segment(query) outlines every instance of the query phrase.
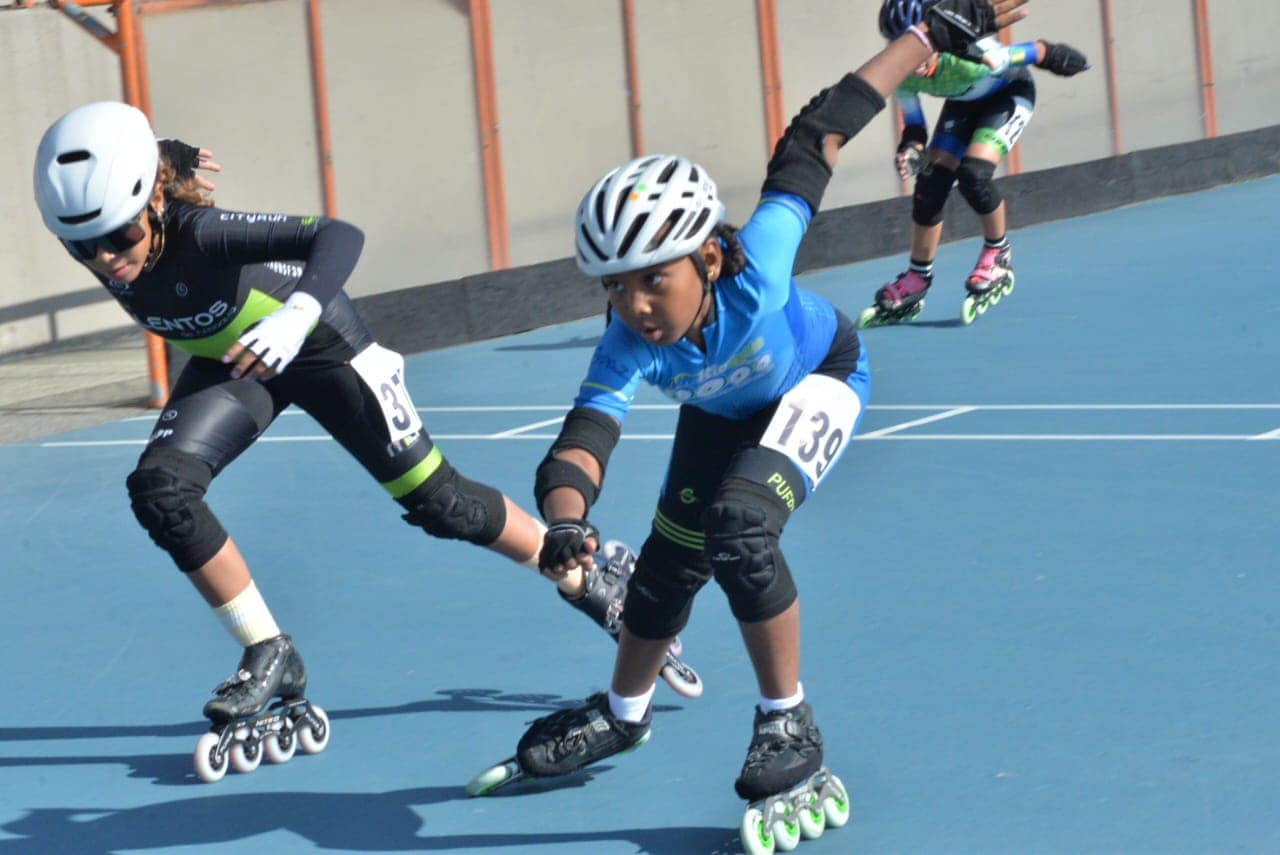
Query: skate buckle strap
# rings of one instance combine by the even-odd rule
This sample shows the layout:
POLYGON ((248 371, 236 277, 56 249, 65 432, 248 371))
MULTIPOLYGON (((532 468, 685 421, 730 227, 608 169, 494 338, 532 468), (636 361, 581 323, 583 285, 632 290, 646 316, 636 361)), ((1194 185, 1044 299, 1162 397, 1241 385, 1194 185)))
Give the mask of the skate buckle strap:
POLYGON ((245 669, 240 669, 232 676, 226 679, 216 686, 213 692, 220 695, 241 684, 249 682, 254 677, 251 673, 245 669))

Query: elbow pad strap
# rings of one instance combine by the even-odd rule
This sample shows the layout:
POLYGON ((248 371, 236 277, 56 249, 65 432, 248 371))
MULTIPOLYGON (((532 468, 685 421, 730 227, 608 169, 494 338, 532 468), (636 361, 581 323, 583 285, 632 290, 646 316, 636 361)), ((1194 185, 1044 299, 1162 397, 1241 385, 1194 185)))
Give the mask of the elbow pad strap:
POLYGON ((839 134, 845 143, 860 131, 885 105, 885 99, 863 79, 851 73, 845 75, 838 83, 819 92, 796 116, 778 142, 768 166, 768 172, 762 190, 787 193, 803 198, 813 211, 817 211, 832 171, 823 154, 823 141, 828 134, 839 134))
POLYGON ((574 408, 566 415, 559 435, 550 450, 552 455, 559 451, 576 448, 585 450, 597 460, 603 477, 610 456, 620 437, 620 425, 613 417, 592 408, 579 406, 574 408))
POLYGON ((534 494, 537 507, 540 512, 545 498, 552 490, 561 487, 569 487, 579 491, 585 502, 588 511, 599 496, 599 488, 581 467, 571 462, 559 459, 548 453, 538 467, 535 478, 534 494))

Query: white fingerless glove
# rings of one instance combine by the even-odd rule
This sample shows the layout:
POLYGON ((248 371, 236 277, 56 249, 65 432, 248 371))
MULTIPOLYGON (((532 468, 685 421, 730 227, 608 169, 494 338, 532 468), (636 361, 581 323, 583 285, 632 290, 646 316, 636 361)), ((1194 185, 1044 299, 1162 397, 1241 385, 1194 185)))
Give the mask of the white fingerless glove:
POLYGON ((292 293, 280 308, 264 317, 256 324, 239 337, 238 343, 258 356, 258 361, 280 374, 297 355, 308 334, 319 319, 322 312, 322 305, 309 294, 301 292, 292 293))

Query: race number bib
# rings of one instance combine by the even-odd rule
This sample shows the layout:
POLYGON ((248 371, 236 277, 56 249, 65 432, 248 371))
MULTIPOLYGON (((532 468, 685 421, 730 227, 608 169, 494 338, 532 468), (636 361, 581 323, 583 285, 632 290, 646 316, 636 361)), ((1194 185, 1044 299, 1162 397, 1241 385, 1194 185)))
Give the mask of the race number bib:
POLYGON ((1008 121, 995 131, 996 138, 1002 142, 1007 150, 1011 150, 1025 129, 1032 115, 1032 110, 1024 99, 1016 98, 1013 114, 1008 121))
POLYGON ((862 408, 862 402, 852 388, 836 379, 821 375, 809 375, 781 398, 774 416, 764 433, 760 445, 778 451, 787 457, 806 475, 814 490, 828 472, 852 437, 862 408))
POLYGON ((349 362, 365 384, 376 396, 389 432, 391 442, 396 443, 422 430, 422 423, 404 385, 404 361, 402 355, 374 343, 360 353, 349 362))

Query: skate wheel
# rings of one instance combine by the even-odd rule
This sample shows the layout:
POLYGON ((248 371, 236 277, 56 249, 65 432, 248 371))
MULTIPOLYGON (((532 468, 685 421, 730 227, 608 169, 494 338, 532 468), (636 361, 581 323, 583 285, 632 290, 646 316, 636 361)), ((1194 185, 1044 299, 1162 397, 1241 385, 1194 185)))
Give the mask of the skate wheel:
POLYGON ((669 663, 661 670, 661 676, 677 694, 690 699, 697 698, 702 695, 704 687, 698 674, 692 669, 682 663, 669 663))
POLYGON ((519 773, 519 765, 513 760, 509 760, 503 763, 490 767, 476 776, 466 785, 465 790, 468 796, 476 797, 486 795, 516 778, 519 773))
POLYGON ((228 754, 218 754, 216 750, 219 742, 219 733, 208 732, 202 735, 197 741, 193 756, 195 772, 201 781, 208 783, 215 783, 223 778, 228 768, 228 754))
POLYGON ((999 302, 1003 295, 1003 286, 999 286, 991 290, 988 303, 993 306, 999 302))
POLYGON ((857 328, 862 329, 874 325, 879 311, 874 307, 869 307, 861 311, 857 318, 857 328))
POLYGON ((1011 294, 1014 289, 1015 280, 1014 276, 1011 272, 1004 286, 1003 291, 1005 295, 1011 294))
POLYGON ((847 823, 850 817, 851 809, 847 791, 838 777, 831 775, 829 781, 829 786, 837 792, 827 796, 822 802, 826 825, 833 828, 841 827, 847 823))
POLYGON ((914 307, 909 314, 906 319, 908 322, 913 321, 921 315, 925 306, 925 302, 922 298, 914 307))
POLYGON ((289 730, 269 733, 263 741, 263 750, 266 760, 274 764, 286 763, 293 758, 298 746, 298 741, 294 732, 289 730))
POLYGON ((782 817, 774 820, 772 829, 776 849, 783 852, 792 851, 798 846, 801 839, 801 830, 799 821, 794 817, 782 817))
POLYGON ((975 320, 979 313, 977 309, 977 298, 971 295, 964 299, 961 309, 961 319, 963 324, 968 325, 975 320))
POLYGON ((805 798, 805 803, 800 806, 798 812, 798 821, 801 837, 805 839, 816 839, 822 835, 826 826, 824 809, 816 794, 810 793, 805 798))
POLYGON ((749 855, 773 855, 775 848, 775 842, 771 831, 765 828, 763 824, 763 813, 759 808, 751 807, 745 813, 740 826, 740 838, 744 851, 749 855))
POLYGON ((679 657, 683 651, 683 647, 681 639, 677 636, 675 636, 669 646, 669 651, 672 656, 679 657))
POLYGON ((321 725, 319 729, 314 729, 312 723, 305 717, 299 720, 295 735, 301 750, 308 754, 317 754, 324 750, 328 743, 331 733, 331 729, 328 716, 322 708, 312 704, 309 708, 311 715, 320 721, 321 725))
POLYGON ((251 773, 259 767, 263 758, 262 743, 258 741, 249 742, 234 742, 229 751, 230 766, 236 771, 243 774, 251 773))

